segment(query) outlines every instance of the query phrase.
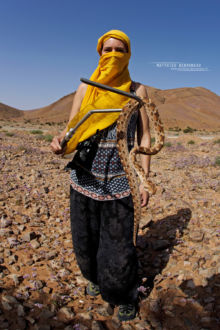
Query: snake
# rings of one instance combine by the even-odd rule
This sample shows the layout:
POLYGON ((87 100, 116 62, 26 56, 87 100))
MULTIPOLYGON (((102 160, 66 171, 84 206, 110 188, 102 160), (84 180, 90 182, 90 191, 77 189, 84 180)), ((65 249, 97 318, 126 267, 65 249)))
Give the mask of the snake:
POLYGON ((148 192, 150 196, 156 193, 156 187, 154 183, 148 179, 142 167, 139 163, 137 157, 138 154, 153 155, 157 154, 162 148, 164 144, 165 137, 163 125, 160 118, 157 106, 153 103, 151 99, 146 97, 145 98, 141 97, 141 104, 132 98, 123 108, 117 120, 116 132, 117 140, 117 148, 122 165, 128 181, 132 197, 134 209, 134 217, 133 240, 134 246, 136 246, 136 239, 141 217, 141 198, 139 190, 139 186, 137 176, 137 174, 146 191, 148 192), (152 147, 148 148, 141 146, 135 146, 128 152, 127 135, 127 131, 131 116, 137 111, 141 110, 143 107, 152 123, 155 135, 155 142, 152 147))

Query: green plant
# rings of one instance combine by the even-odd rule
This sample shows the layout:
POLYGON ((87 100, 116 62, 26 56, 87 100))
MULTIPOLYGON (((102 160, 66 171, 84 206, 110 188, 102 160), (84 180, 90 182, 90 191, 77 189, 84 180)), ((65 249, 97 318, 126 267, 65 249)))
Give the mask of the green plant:
POLYGON ((215 165, 220 166, 220 156, 217 156, 215 160, 215 165))
POLYGON ((180 129, 177 125, 176 127, 172 127, 167 130, 177 132, 181 131, 181 127, 180 129))
POLYGON ((197 129, 190 128, 192 127, 187 126, 187 128, 182 131, 185 133, 192 133, 197 129))
POLYGON ((189 142, 188 140, 188 144, 195 144, 195 141, 194 140, 190 140, 189 142))
POLYGON ((14 137, 14 133, 10 132, 6 132, 6 136, 12 137, 13 135, 14 137))
POLYGON ((52 142, 53 138, 53 136, 49 134, 46 135, 45 136, 44 134, 43 139, 48 142, 52 142))
POLYGON ((216 139, 218 140, 214 140, 213 143, 215 144, 219 144, 220 143, 220 139, 216 139))
POLYGON ((163 144, 165 145, 163 146, 170 147, 171 147, 172 143, 171 145, 171 142, 167 142, 163 144))
POLYGON ((32 134, 43 134, 43 131, 38 129, 39 130, 33 130, 29 132, 32 134))

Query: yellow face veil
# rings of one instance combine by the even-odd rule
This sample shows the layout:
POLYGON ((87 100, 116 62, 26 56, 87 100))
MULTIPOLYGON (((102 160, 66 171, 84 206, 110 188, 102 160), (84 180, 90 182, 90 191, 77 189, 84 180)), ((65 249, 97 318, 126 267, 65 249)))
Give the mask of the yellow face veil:
MULTIPOLYGON (((98 39, 97 50, 100 56, 99 64, 90 78, 90 80, 113 87, 128 92, 130 92, 131 80, 128 68, 129 61, 131 54, 130 45, 130 41, 127 35, 123 32, 119 30, 111 30, 98 39), (109 52, 102 55, 102 49, 104 42, 110 38, 114 38, 122 41, 127 47, 128 53, 114 52, 109 52)), ((92 109, 112 109, 121 108, 129 101, 128 97, 124 96, 92 86, 88 85, 87 90, 78 113, 68 125, 68 130, 73 127, 92 109)), ((94 114, 87 119, 76 131, 73 137, 68 141, 65 153, 66 154, 73 152, 76 148, 79 142, 83 141, 95 134, 98 130, 102 130, 114 123, 118 119, 119 113, 106 113, 94 114)))

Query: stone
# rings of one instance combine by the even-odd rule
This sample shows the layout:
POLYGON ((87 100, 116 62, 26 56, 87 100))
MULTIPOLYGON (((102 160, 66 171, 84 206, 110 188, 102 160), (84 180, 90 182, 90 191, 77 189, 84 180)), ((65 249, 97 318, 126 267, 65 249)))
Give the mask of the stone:
POLYGON ((62 307, 58 312, 58 314, 57 315, 59 320, 64 322, 68 322, 74 319, 75 315, 75 314, 72 310, 71 308, 67 307, 62 307))
POLYGON ((98 314, 100 314, 102 316, 108 316, 113 315, 114 311, 114 310, 111 306, 111 305, 107 303, 103 303, 105 304, 98 306, 96 310, 98 314))
POLYGON ((18 275, 14 274, 10 274, 9 277, 12 278, 13 282, 14 282, 15 286, 18 286, 20 282, 20 277, 18 275))
POLYGON ((36 240, 32 240, 30 244, 33 249, 36 249, 40 247, 40 243, 36 240))
POLYGON ((200 242, 202 241, 204 237, 204 233, 201 231, 193 231, 189 233, 189 237, 191 241, 196 242, 200 242))
POLYGON ((47 309, 45 309, 39 314, 39 318, 45 320, 47 320, 51 318, 55 315, 55 313, 47 309))
POLYGON ((12 304, 17 304, 18 302, 16 298, 12 296, 8 295, 4 295, 3 297, 2 295, 2 301, 12 304))
POLYGON ((93 316, 91 312, 81 312, 83 313, 78 313, 77 316, 84 321, 88 321, 93 319, 93 316))
POLYGON ((58 252, 56 251, 49 251, 49 252, 45 254, 46 261, 47 260, 51 260, 55 258, 56 256, 57 258, 58 252))
POLYGON ((22 241, 27 242, 29 242, 35 238, 36 238, 36 236, 35 232, 28 232, 26 233, 21 236, 22 241))
POLYGON ((6 228, 10 226, 11 226, 12 222, 12 220, 8 219, 2 217, 0 221, 0 228, 6 228))
POLYGON ((166 249, 170 246, 170 242, 167 240, 156 240, 158 241, 154 241, 152 245, 153 250, 157 251, 166 249))
POLYGON ((17 307, 17 315, 22 317, 23 316, 25 315, 24 309, 23 305, 19 304, 17 307))
POLYGON ((8 259, 8 264, 11 265, 17 262, 18 258, 18 256, 16 255, 11 255, 8 259))
POLYGON ((101 322, 99 321, 94 321, 96 320, 92 321, 91 330, 104 330, 104 328, 101 322))

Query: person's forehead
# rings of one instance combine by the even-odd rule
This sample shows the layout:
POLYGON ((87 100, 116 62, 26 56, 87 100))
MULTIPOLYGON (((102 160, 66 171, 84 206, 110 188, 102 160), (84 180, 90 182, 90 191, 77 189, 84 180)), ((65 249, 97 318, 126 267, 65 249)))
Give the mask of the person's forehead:
POLYGON ((125 43, 124 45, 123 41, 120 40, 115 38, 110 38, 104 42, 103 45, 104 46, 112 46, 112 45, 116 46, 125 47, 125 43))

